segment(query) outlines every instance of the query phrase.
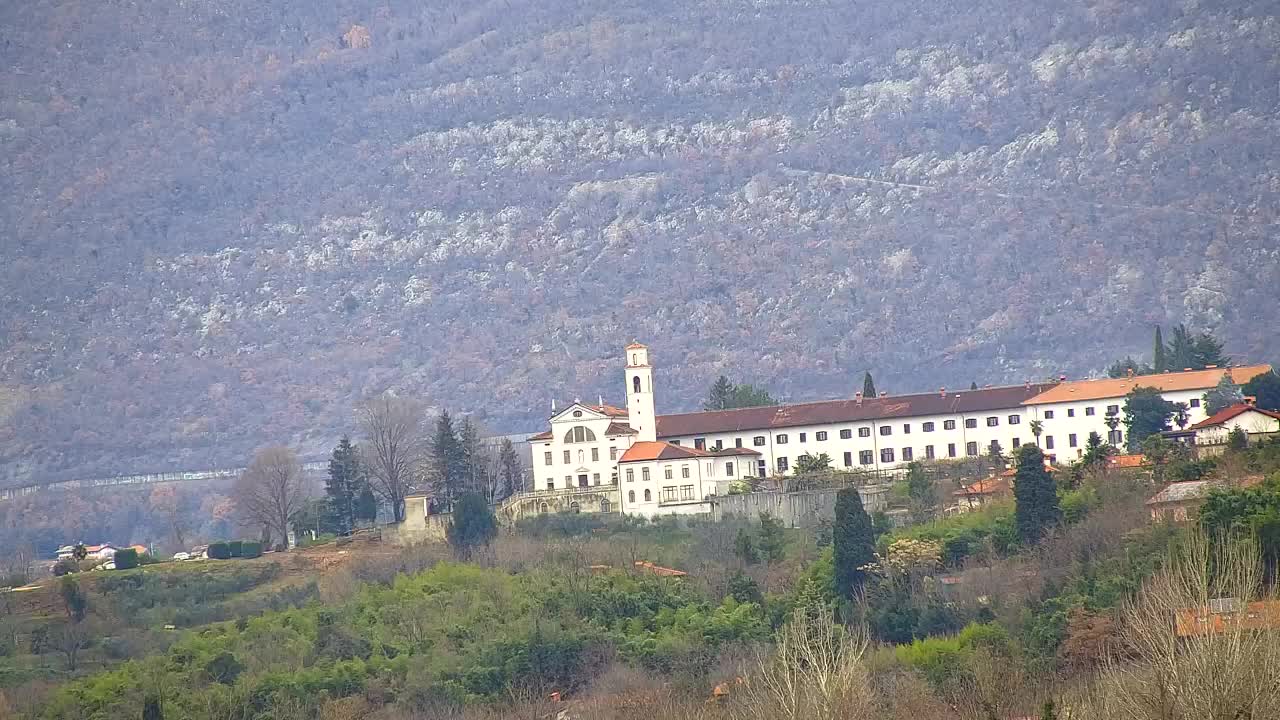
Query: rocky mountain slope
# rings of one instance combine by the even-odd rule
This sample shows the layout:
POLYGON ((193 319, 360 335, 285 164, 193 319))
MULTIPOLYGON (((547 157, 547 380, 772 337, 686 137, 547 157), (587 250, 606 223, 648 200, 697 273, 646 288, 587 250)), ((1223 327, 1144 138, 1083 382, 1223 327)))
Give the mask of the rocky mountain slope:
POLYGON ((846 3, 814 0, 434 0, 389 0, 64 3, 36 0, 0 7, 5 74, 0 109, 0 481, 235 462, 260 443, 289 442, 317 452, 350 423, 350 408, 361 396, 390 386, 451 408, 478 411, 494 429, 536 428, 553 395, 618 396, 618 348, 635 336, 655 347, 664 410, 690 409, 720 372, 767 386, 785 400, 849 394, 869 367, 882 388, 902 390, 1098 371, 1114 356, 1145 349, 1151 322, 1183 322, 1221 334, 1236 357, 1267 360, 1280 350, 1273 323, 1279 267, 1280 16, 1274 2, 1070 0, 1046 5, 1005 0, 846 3))

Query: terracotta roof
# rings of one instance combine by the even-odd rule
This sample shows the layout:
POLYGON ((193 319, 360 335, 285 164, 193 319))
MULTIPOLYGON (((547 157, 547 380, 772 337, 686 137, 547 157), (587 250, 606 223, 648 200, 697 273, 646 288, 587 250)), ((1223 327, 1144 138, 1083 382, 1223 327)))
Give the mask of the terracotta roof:
POLYGON ((1107 461, 1109 467, 1122 469, 1127 468, 1135 468, 1142 467, 1145 463, 1145 456, 1141 454, 1125 454, 1110 456, 1107 461))
POLYGON ((1030 406, 1050 403, 1121 398, 1137 387, 1153 387, 1163 392, 1198 390, 1207 390, 1216 386, 1226 372, 1230 372, 1232 382, 1243 385, 1254 377, 1272 371, 1268 364, 1246 366, 1189 371, 1170 372, 1114 379, 1099 379, 1061 382, 1025 402, 1030 406))
POLYGON ((637 341, 633 341, 633 342, 625 347, 626 350, 639 349, 647 349, 647 347, 637 341))
POLYGON ((658 576, 671 577, 682 577, 687 575, 686 572, 660 566, 656 565, 649 561, 635 561, 635 567, 642 569, 647 570, 658 576))
POLYGON ((1222 633, 1231 630, 1266 630, 1280 628, 1280 601, 1256 601, 1243 605, 1237 598, 1223 598, 1211 600, 1208 606, 1179 610, 1176 614, 1175 626, 1178 637, 1222 633))
POLYGON ((603 414, 609 417, 618 417, 625 418, 630 416, 626 409, 620 408, 605 404, 607 405, 585 405, 590 409, 603 414))
POLYGON ((697 458, 707 456, 711 453, 660 441, 641 441, 633 444, 619 459, 619 463, 643 461, 682 459, 697 458))
MULTIPOLYGON (((1001 477, 1009 478, 1016 477, 1017 471, 1016 467, 1009 467, 997 474, 1001 477)), ((1044 468, 1046 472, 1053 473, 1057 472, 1057 469, 1047 462, 1046 461, 1044 468)))
POLYGON ((657 417, 657 437, 673 437, 714 433, 741 432, 820 424, 833 424, 883 419, 979 412, 1015 408, 1052 387, 1048 382, 970 390, 925 393, 874 398, 834 400, 788 405, 666 415, 657 417))
POLYGON ((1271 418, 1280 420, 1280 413, 1269 411, 1244 403, 1239 403, 1226 408, 1198 423, 1192 425, 1190 429, 1195 430, 1220 425, 1242 414, 1252 411, 1260 413, 1271 418))
POLYGON ((1002 494, 1010 491, 1010 486, 1008 481, 1003 478, 988 478, 971 484, 953 492, 953 496, 986 495, 1002 494))
POLYGON ((725 448, 712 451, 714 455, 724 456, 733 455, 760 456, 761 453, 750 448, 742 447, 735 447, 731 448, 725 448))
POLYGON ((637 432, 629 426, 629 424, 623 423, 611 422, 604 434, 608 437, 620 435, 637 434, 637 432))
POLYGON ((527 439, 530 442, 549 440, 553 439, 554 436, 551 430, 548 430, 531 436, 527 439))

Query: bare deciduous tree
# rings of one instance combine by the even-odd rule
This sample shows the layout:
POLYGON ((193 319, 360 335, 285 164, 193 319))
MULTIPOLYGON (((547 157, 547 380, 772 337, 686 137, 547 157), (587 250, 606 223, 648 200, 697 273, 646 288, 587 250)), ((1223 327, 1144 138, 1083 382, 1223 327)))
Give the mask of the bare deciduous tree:
POLYGON ((394 519, 397 523, 404 519, 404 500, 421 473, 427 453, 423 429, 424 411, 417 402, 385 393, 364 403, 358 410, 358 419, 366 441, 361 444, 365 467, 369 471, 371 488, 391 507, 394 519))
POLYGON ((240 514, 251 524, 265 528, 273 536, 277 536, 286 541, 291 518, 302 506, 305 499, 303 471, 296 455, 292 450, 282 447, 271 447, 258 452, 237 481, 234 490, 234 498, 240 514))

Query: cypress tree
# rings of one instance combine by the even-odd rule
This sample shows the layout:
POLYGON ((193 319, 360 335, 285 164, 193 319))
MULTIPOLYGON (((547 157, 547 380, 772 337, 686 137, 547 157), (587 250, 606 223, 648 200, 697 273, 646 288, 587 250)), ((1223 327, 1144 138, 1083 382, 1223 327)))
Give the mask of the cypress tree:
POLYGON ((358 455, 348 436, 344 435, 334 449, 329 462, 329 473, 325 485, 328 509, 338 533, 348 533, 354 528, 356 519, 356 501, 361 488, 362 478, 358 455))
POLYGON ((875 558, 874 548, 875 536, 870 516, 866 512, 858 492, 852 488, 845 488, 837 492, 833 533, 834 572, 836 591, 839 596, 852 599, 859 593, 865 582, 867 573, 864 567, 874 562, 875 558))
POLYGON ((1014 491, 1015 501, 1015 519, 1019 535, 1024 545, 1031 545, 1039 541, 1048 530, 1060 524, 1062 516, 1055 482, 1044 466, 1044 455, 1038 447, 1033 445, 1023 445, 1018 449, 1014 491))
POLYGON ((1158 324, 1155 329, 1153 363, 1153 369, 1154 373, 1164 373, 1168 368, 1166 357, 1166 350, 1164 342, 1162 338, 1162 328, 1158 324))
POLYGON ((465 453, 454 429, 450 414, 445 409, 438 419, 432 443, 432 450, 436 465, 435 479, 437 496, 441 499, 444 509, 451 509, 463 490, 466 471, 465 453))
POLYGON ((734 385, 726 376, 720 375, 710 388, 707 399, 704 404, 704 410, 710 411, 723 410, 728 408, 732 401, 735 389, 734 385))
POLYGON ((864 398, 871 398, 877 396, 877 392, 871 375, 869 371, 864 373, 863 394, 864 398))
POLYGON ((467 492, 459 497, 454 508, 452 520, 446 531, 448 542, 460 557, 467 558, 476 548, 488 545, 497 534, 497 523, 494 514, 483 497, 476 492, 467 492))
POLYGON ((503 499, 523 490, 521 483, 523 470, 520 458, 509 438, 504 438, 501 444, 499 459, 500 484, 497 499, 503 499))
POLYGON ((370 486, 366 483, 362 483, 361 489, 356 498, 354 519, 370 524, 376 521, 378 510, 378 504, 377 499, 370 486))

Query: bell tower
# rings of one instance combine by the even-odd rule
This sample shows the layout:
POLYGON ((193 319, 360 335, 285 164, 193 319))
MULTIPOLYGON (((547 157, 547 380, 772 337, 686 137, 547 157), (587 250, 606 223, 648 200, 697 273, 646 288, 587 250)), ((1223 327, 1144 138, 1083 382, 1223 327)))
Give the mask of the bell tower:
POLYGON ((637 441, 656 441, 656 425, 655 404, 652 383, 653 370, 650 362, 647 346, 634 342, 625 348, 626 364, 625 372, 628 419, 631 428, 637 432, 637 441))

